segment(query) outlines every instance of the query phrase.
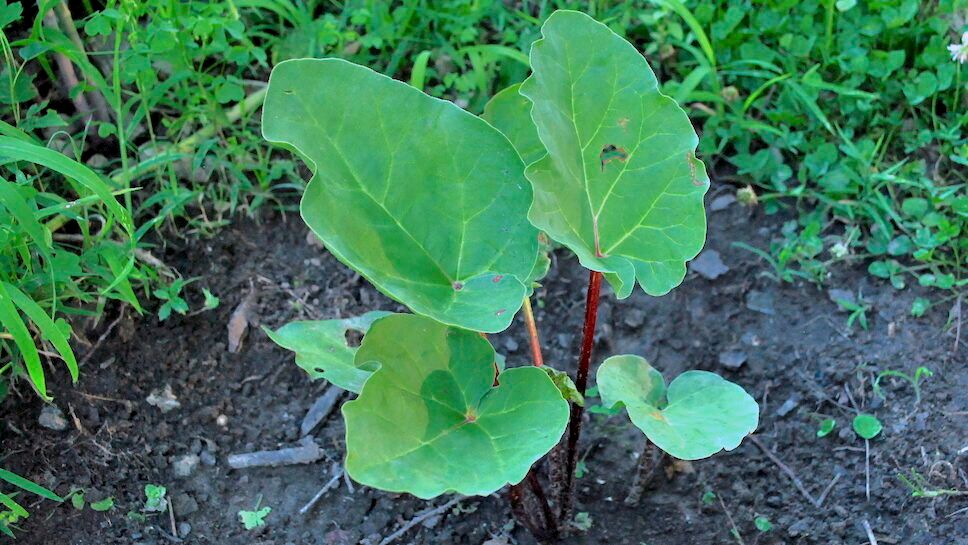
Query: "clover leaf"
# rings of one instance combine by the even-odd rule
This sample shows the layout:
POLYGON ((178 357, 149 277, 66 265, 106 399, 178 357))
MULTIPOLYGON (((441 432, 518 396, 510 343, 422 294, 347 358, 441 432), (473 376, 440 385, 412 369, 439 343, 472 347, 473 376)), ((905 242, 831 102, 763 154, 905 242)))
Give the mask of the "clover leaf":
POLYGON ((694 460, 708 457, 723 449, 731 450, 737 447, 745 436, 753 432, 758 424, 758 404, 741 387, 726 380, 713 373, 702 371, 688 371, 678 376, 666 389, 661 375, 643 358, 631 354, 607 358, 597 372, 598 389, 605 407, 612 407, 619 403, 624 405, 633 424, 645 433, 649 440, 674 457, 686 460, 694 460))
POLYGON ((314 172, 301 203, 302 217, 335 257, 359 272, 384 293, 417 312, 444 323, 483 332, 498 332, 508 327, 527 290, 526 281, 537 259, 537 230, 528 222, 527 211, 532 201, 532 189, 522 172, 522 162, 508 140, 486 122, 448 102, 431 97, 408 85, 341 59, 300 59, 281 62, 273 70, 263 111, 263 137, 296 152, 314 172))
POLYGON ((364 385, 358 398, 343 405, 346 428, 346 471, 355 481, 384 490, 407 493, 426 499, 448 492, 470 495, 487 495, 510 483, 522 481, 532 464, 558 443, 567 423, 569 408, 547 373, 536 367, 512 368, 499 374, 495 385, 495 353, 489 342, 478 333, 451 327, 420 316, 399 314, 378 319, 365 337, 356 356, 357 365, 376 361, 380 367, 364 385))
POLYGON ((341 388, 359 394, 363 384, 376 368, 372 366, 357 367, 354 363, 354 358, 358 348, 347 345, 346 333, 351 330, 365 334, 374 321, 391 313, 384 311, 371 311, 357 317, 314 321, 296 321, 288 323, 276 331, 263 327, 264 331, 277 344, 296 353, 296 364, 307 372, 313 380, 323 378, 341 388))
POLYGON ((655 75, 640 52, 606 26, 579 12, 555 11, 542 26, 542 38, 533 44, 530 57, 533 73, 519 89, 532 103, 532 117, 548 155, 527 167, 526 174, 534 186, 534 202, 528 216, 536 226, 577 254, 584 267, 605 273, 619 298, 629 297, 636 279, 648 294, 663 295, 679 284, 685 275, 685 262, 695 257, 703 246, 706 228, 703 197, 709 185, 704 166, 694 155, 699 140, 685 112, 670 98, 660 93, 655 75))

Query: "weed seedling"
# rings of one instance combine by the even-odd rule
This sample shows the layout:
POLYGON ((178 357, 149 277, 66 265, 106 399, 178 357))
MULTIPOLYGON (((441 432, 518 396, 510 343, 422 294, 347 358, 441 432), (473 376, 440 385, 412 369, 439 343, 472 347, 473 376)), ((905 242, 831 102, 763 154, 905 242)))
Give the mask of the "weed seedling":
POLYGON ((260 496, 257 501, 253 510, 240 510, 238 514, 240 521, 245 529, 250 531, 262 527, 266 526, 265 519, 272 510, 269 506, 262 507, 260 510, 259 506, 263 497, 260 496))
POLYGON ((924 378, 932 377, 934 373, 925 366, 918 367, 913 376, 907 374, 900 371, 892 370, 886 370, 879 373, 873 383, 873 390, 876 395, 882 399, 887 399, 880 386, 881 380, 885 377, 897 377, 908 381, 912 386, 916 395, 915 405, 919 404, 921 400, 921 393, 920 386, 924 378))
POLYGON ((183 315, 187 313, 189 309, 188 303, 182 298, 181 293, 183 287, 194 280, 175 279, 169 286, 161 288, 157 288, 154 292, 155 297, 164 302, 158 311, 158 317, 160 321, 164 321, 169 318, 173 311, 183 315))
POLYGON ((768 532, 774 528, 769 518, 761 515, 754 517, 754 526, 761 532, 768 532))
POLYGON ((160 485, 148 484, 144 488, 144 492, 146 499, 143 507, 143 511, 148 512, 155 512, 162 513, 166 511, 167 507, 167 501, 166 497, 167 491, 166 487, 160 485))
POLYGON ((926 478, 912 468, 907 474, 898 473, 898 477, 911 491, 911 496, 918 498, 935 498, 943 496, 963 496, 968 495, 968 491, 964 491, 956 489, 941 489, 931 488, 926 478))
POLYGON ((836 420, 832 418, 825 418, 821 423, 816 433, 816 437, 824 437, 828 435, 835 429, 836 425, 836 420))
MULTIPOLYGON (((642 54, 606 26, 577 11, 555 11, 530 49, 531 76, 522 84, 497 94, 480 118, 362 66, 338 59, 303 59, 281 62, 272 71, 263 112, 264 138, 295 152, 314 172, 300 204, 302 217, 331 253, 414 314, 370 314, 357 318, 290 324, 271 334, 276 342, 297 352, 297 363, 312 374, 359 395, 344 405, 347 475, 368 486, 427 499, 444 494, 489 495, 509 484, 513 512, 540 539, 553 539, 571 528, 587 528, 591 518, 572 510, 586 391, 590 382, 598 307, 604 280, 620 300, 629 297, 636 284, 653 297, 664 295, 682 283, 687 263, 701 251, 706 233, 703 198, 710 184, 704 165, 695 155, 698 138, 684 110, 659 91, 659 83, 642 54), (548 239, 574 253, 588 274, 584 320, 575 377, 545 367, 530 299, 549 266, 548 239), (507 329, 520 309, 528 329, 533 366, 507 368, 486 336, 507 329), (548 462, 550 491, 543 490, 539 461, 554 448, 548 462), (348 328, 366 333, 359 348, 346 345, 348 328)), ((758 425, 758 405, 741 387, 706 371, 687 371, 669 382, 640 355, 618 355, 601 362, 595 377, 603 408, 625 413, 647 439, 674 457, 693 461, 735 448, 758 425)))

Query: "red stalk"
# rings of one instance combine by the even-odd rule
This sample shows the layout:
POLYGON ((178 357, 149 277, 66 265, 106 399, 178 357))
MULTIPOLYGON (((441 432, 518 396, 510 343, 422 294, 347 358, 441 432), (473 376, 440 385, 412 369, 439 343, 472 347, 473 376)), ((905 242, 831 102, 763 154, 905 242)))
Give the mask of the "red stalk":
MULTIPOLYGON (((575 386, 579 393, 584 396, 586 391, 590 362, 593 348, 601 286, 602 274, 596 271, 590 271, 589 280, 586 297, 586 309, 583 328, 583 334, 579 357, 575 386)), ((573 403, 571 407, 568 431, 568 437, 566 455, 566 466, 564 475, 563 500, 559 506, 560 520, 564 522, 570 519, 571 512, 574 500, 575 474, 578 458, 578 441, 580 436, 583 411, 583 407, 573 403)))

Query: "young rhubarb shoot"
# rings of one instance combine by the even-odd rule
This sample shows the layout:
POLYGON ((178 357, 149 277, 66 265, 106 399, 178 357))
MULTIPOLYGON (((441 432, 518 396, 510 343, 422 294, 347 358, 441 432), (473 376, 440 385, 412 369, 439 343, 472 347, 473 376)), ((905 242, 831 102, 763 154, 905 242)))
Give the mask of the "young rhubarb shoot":
POLYGON ((604 407, 613 407, 620 403, 624 405, 633 424, 641 430, 650 441, 672 456, 685 460, 695 460, 708 457, 724 449, 731 450, 737 447, 745 436, 753 432, 758 424, 759 409, 756 401, 740 387, 712 373, 703 371, 688 371, 680 375, 666 388, 663 376, 642 357, 622 354, 606 359, 599 368, 597 375, 598 388, 604 407))

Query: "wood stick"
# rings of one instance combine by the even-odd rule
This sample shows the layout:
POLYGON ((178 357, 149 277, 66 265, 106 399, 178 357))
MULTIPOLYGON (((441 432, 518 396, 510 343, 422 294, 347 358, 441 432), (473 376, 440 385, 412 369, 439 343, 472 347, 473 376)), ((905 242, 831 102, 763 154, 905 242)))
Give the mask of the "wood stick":
POLYGON ((229 455, 228 460, 229 466, 234 469, 241 469, 253 467, 275 467, 289 465, 312 463, 322 458, 324 453, 311 437, 305 437, 300 441, 300 446, 275 450, 229 455))
POLYGON ((378 545, 388 545, 403 535, 412 528, 430 517, 444 512, 451 507, 464 498, 462 497, 455 497, 449 501, 435 508, 426 511, 414 517, 406 523, 399 529, 382 540, 378 545))
POLYGON ((342 477, 344 472, 340 464, 336 463, 331 468, 332 477, 314 496, 310 501, 305 504, 299 511, 300 515, 305 515, 322 497, 325 493, 334 488, 338 487, 339 482, 342 477))
POLYGON ((780 468, 782 472, 786 474, 800 493, 813 505, 816 507, 820 506, 817 500, 809 493, 793 470, 786 465, 761 442, 758 437, 752 435, 747 438, 763 451, 771 461, 780 468))

